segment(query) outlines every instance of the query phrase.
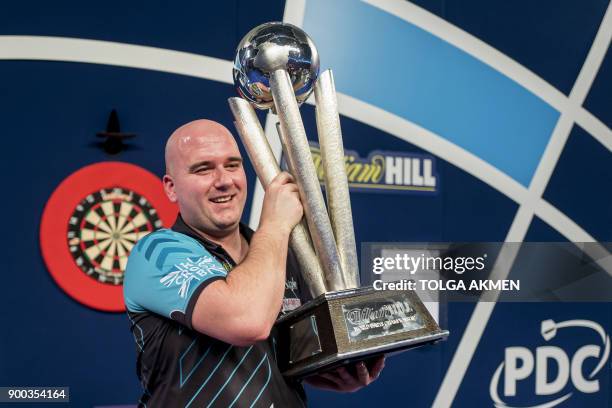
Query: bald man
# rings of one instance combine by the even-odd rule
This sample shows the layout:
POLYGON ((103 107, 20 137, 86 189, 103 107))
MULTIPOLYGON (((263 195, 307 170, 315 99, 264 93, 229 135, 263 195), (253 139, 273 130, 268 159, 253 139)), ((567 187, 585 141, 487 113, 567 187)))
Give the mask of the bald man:
MULTIPOLYGON (((289 233, 304 215, 297 189, 290 174, 282 173, 267 187, 258 230, 254 233, 240 222, 247 194, 247 182, 239 149, 230 132, 220 124, 207 120, 197 120, 178 128, 169 138, 165 150, 166 172, 162 182, 168 198, 178 204, 180 214, 172 229, 163 229, 150 234, 139 241, 130 254, 124 278, 124 297, 138 351, 137 373, 145 392, 138 403, 142 406, 159 407, 232 407, 297 407, 305 405, 305 393, 300 383, 284 380, 277 367, 273 326, 279 314, 291 310, 301 303, 300 287, 304 287, 292 256, 288 256, 289 233)), ((354 376, 344 369, 310 379, 313 385, 339 391, 355 391, 375 379, 383 366, 375 367, 370 373, 363 364, 354 376)))

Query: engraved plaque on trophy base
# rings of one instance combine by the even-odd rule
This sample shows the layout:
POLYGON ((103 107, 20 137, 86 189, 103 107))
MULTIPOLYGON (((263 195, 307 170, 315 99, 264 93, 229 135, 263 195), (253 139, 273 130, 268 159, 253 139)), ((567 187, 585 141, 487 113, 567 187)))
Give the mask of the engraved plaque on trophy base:
POLYGON ((279 368, 286 377, 301 378, 355 361, 365 360, 375 356, 433 343, 446 338, 450 332, 440 329, 414 291, 377 291, 370 287, 357 288, 325 293, 278 319, 275 326, 277 339, 277 353, 279 368))

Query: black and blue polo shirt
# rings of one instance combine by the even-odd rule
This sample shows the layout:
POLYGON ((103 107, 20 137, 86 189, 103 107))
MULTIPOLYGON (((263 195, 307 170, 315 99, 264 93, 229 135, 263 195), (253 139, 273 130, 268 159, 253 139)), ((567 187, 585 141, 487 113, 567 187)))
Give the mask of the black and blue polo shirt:
MULTIPOLYGON (((137 374, 144 391, 139 403, 140 407, 305 407, 305 395, 301 384, 288 381, 280 374, 276 361, 274 336, 247 347, 238 347, 201 334, 193 329, 191 319, 196 300, 205 287, 216 280, 225 278, 235 265, 234 261, 222 247, 201 237, 182 221, 180 215, 172 229, 162 229, 147 235, 138 242, 130 254, 124 278, 124 297, 137 351, 137 374)), ((282 313, 298 306, 303 299, 300 292, 302 284, 294 258, 290 252, 288 259, 286 290, 282 313)), ((252 238, 253 232, 241 223, 240 232, 248 242, 252 238)))

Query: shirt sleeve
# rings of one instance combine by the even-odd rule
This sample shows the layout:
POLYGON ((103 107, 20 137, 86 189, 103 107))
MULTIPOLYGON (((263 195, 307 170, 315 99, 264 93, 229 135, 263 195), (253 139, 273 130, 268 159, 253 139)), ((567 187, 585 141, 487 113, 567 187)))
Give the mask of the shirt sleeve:
POLYGON ((127 309, 132 312, 152 312, 174 320, 192 329, 191 316, 199 294, 209 284, 216 280, 225 278, 227 273, 224 267, 204 247, 191 237, 169 230, 163 229, 147 235, 136 244, 129 256, 124 278, 124 298, 127 309))

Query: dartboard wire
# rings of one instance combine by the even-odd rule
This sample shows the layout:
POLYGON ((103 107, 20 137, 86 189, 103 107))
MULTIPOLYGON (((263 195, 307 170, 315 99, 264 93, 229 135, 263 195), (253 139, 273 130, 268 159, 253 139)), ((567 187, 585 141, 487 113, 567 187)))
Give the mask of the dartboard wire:
POLYGON ((149 232, 147 231, 144 231, 140 232, 131 232, 123 233, 121 234, 121 238, 125 241, 129 241, 132 245, 134 244, 145 235, 149 232))
POLYGON ((85 216, 83 221, 86 221, 108 233, 112 233, 112 231, 108 224, 101 218, 95 210, 96 206, 93 206, 88 212, 85 216))
POLYGON ((119 259, 120 270, 125 271, 125 267, 127 263, 127 257, 128 253, 125 249, 124 244, 123 245, 124 240, 119 240, 117 243, 117 252, 119 259))
POLYGON ((92 247, 85 249, 84 253, 91 262, 95 264, 95 258, 99 256, 111 243, 113 238, 109 238, 107 239, 99 242, 98 245, 90 246, 92 247))
POLYGON ((134 243, 127 241, 123 241, 122 244, 126 249, 130 253, 134 245, 134 243))
POLYGON ((101 267, 103 268, 105 272, 112 272, 113 270, 113 259, 115 252, 116 245, 116 241, 114 239, 109 246, 109 247, 105 254, 103 259, 101 263, 101 267))
POLYGON ((140 207, 136 206, 139 212, 131 221, 130 223, 126 224, 122 230, 119 232, 123 233, 127 232, 129 229, 134 230, 140 230, 140 226, 141 227, 149 222, 144 214, 144 212, 140 207))
POLYGON ((116 216, 116 231, 120 232, 123 227, 126 224, 127 220, 125 216, 123 214, 119 213, 116 216))
POLYGON ((120 211, 121 206, 121 202, 114 199, 113 204, 113 209, 114 227, 115 231, 120 231, 119 224, 121 217, 122 217, 120 211))
POLYGON ((93 241, 94 239, 99 240, 110 238, 113 235, 102 230, 96 230, 89 228, 83 228, 80 233, 80 237, 81 241, 93 241))
POLYGON ((105 220, 111 228, 111 229, 114 233, 116 230, 116 221, 113 202, 111 201, 105 201, 100 204, 100 205, 105 215, 105 220))
POLYGON ((124 240, 123 239, 119 239, 118 241, 117 239, 116 252, 116 256, 121 257, 126 256, 127 254, 124 246, 123 245, 124 240))
POLYGON ((126 201, 122 201, 120 209, 120 213, 122 217, 120 222, 117 227, 120 232, 125 225, 127 221, 128 223, 129 216, 134 206, 130 203, 126 201))

